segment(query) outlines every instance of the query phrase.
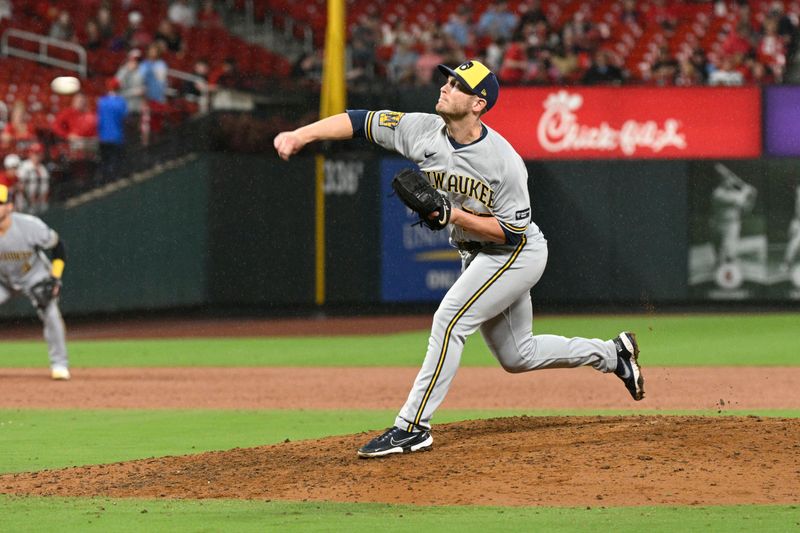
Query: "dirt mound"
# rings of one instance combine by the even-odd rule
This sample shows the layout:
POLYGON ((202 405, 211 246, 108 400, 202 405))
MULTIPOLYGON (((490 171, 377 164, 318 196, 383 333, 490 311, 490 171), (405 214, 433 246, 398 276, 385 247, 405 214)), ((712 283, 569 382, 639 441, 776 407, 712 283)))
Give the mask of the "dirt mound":
POLYGON ((626 416, 622 417, 516 417, 436 425, 434 451, 369 460, 358 459, 354 450, 376 433, 353 435, 178 457, 155 458, 122 463, 0 476, 0 493, 13 494, 163 498, 223 498, 279 500, 316 500, 447 505, 452 504, 598 506, 673 504, 705 505, 759 503, 792 503, 800 500, 800 420, 750 417, 626 416))

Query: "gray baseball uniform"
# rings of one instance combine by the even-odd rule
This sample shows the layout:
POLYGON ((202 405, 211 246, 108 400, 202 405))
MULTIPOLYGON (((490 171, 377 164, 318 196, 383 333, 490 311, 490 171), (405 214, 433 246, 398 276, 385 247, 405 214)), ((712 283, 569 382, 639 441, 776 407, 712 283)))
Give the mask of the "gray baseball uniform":
POLYGON ((384 111, 350 111, 351 120, 363 119, 363 128, 355 123, 354 132, 383 147, 397 152, 419 165, 435 188, 446 193, 453 206, 475 215, 495 217, 506 235, 506 245, 487 242, 455 225, 449 225, 451 244, 459 249, 462 257, 462 274, 447 293, 435 314, 426 357, 406 402, 396 419, 395 426, 409 431, 429 428, 431 417, 444 399, 459 365, 466 337, 479 329, 489 348, 505 370, 515 373, 548 368, 576 367, 590 365, 601 372, 613 372, 617 365, 617 352, 613 341, 532 334, 532 308, 530 290, 540 279, 547 261, 547 242, 539 229, 531 220, 531 207, 527 184, 527 171, 521 158, 501 135, 484 125, 481 137, 470 145, 461 145, 448 136, 444 120, 438 115, 384 111))
MULTIPOLYGON (((5 234, 0 235, 0 304, 4 303, 16 293, 23 293, 36 305, 30 291, 34 285, 49 278, 51 274, 51 262, 41 251, 53 248, 58 242, 58 234, 37 217, 16 212, 11 214, 12 223, 5 234)), ((38 313, 44 324, 44 337, 47 343, 51 367, 68 367, 68 357, 65 338, 65 327, 58 305, 57 299, 53 299, 47 307, 38 313)))

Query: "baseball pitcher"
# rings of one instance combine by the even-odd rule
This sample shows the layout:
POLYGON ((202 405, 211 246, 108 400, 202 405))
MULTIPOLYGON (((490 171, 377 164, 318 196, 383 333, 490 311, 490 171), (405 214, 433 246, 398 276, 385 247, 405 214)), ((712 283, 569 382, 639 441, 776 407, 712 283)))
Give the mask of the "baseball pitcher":
POLYGON ((69 380, 70 376, 65 338, 65 327, 58 305, 58 299, 65 262, 65 249, 56 232, 35 216, 13 212, 13 199, 6 185, 0 185, 0 304, 4 303, 17 293, 22 293, 30 299, 44 325, 44 335, 48 348, 52 380, 69 380), (50 259, 45 253, 50 250, 50 259))
POLYGON ((454 69, 441 65, 437 68, 447 77, 440 90, 435 114, 352 110, 276 136, 274 145, 279 155, 286 160, 312 141, 362 137, 387 149, 395 151, 417 164, 422 172, 401 171, 391 184, 401 200, 420 215, 420 222, 433 230, 448 230, 451 244, 458 249, 462 258, 462 272, 436 310, 425 359, 405 403, 391 427, 358 450, 359 457, 373 457, 431 449, 432 441, 430 419, 445 397, 458 367, 466 338, 478 329, 495 357, 507 372, 520 373, 539 369, 590 366, 602 372, 616 372, 635 401, 644 398, 643 379, 637 360, 639 351, 634 334, 625 331, 613 340, 590 339, 531 334, 532 310, 530 291, 543 274, 547 258, 547 242, 532 219, 525 164, 509 143, 496 132, 482 123, 481 118, 498 100, 499 86, 495 74, 478 61, 469 61, 454 69))

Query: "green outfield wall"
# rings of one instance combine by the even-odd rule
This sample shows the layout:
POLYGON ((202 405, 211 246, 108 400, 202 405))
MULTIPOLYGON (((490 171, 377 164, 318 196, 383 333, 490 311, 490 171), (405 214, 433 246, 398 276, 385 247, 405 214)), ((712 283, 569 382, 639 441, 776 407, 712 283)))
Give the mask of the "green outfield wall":
MULTIPOLYGON (((366 305, 393 306, 381 294, 381 280, 390 266, 382 265, 381 162, 388 154, 356 144, 357 151, 342 151, 342 145, 319 148, 326 157, 324 177, 325 211, 318 211, 315 201, 316 162, 313 154, 283 162, 270 155, 197 153, 173 167, 139 176, 76 206, 56 206, 43 217, 64 237, 69 252, 62 305, 65 315, 176 309, 314 309, 318 268, 315 258, 316 216, 324 216, 325 307, 336 308, 366 305)), ((712 161, 620 161, 574 162, 528 162, 534 219, 548 239, 550 255, 544 276, 533 292, 537 304, 554 306, 611 303, 637 306, 702 301, 709 295, 690 287, 690 235, 706 235, 696 228, 708 222, 695 212, 710 190, 712 161)), ((769 193, 765 176, 776 173, 790 175, 791 160, 727 163, 762 189, 761 198, 786 196, 780 217, 792 218, 788 184, 769 193)), ((0 308, 0 316, 33 316, 29 305, 20 298, 0 308)), ((775 241, 788 240, 783 218, 771 233, 775 241)), ((745 234, 766 226, 755 222, 744 224, 745 234)), ((745 294, 768 300, 771 293, 764 290, 745 294)), ((698 244, 694 254, 703 258, 705 243, 698 244)), ((792 290, 786 288, 779 301, 787 301, 792 290)), ((776 262, 781 250, 770 254, 776 262)), ((757 207, 755 215, 768 211, 757 207)))

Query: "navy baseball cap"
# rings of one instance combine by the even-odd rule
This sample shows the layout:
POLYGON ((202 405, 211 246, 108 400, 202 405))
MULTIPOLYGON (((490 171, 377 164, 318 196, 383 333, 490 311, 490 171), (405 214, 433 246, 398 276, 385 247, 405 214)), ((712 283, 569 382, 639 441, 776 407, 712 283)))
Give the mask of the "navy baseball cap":
POLYGON ((469 92, 487 101, 487 111, 493 107, 497 100, 499 95, 499 84, 496 75, 492 72, 483 64, 476 60, 470 60, 453 69, 442 64, 438 65, 439 71, 446 76, 451 76, 458 80, 461 85, 469 92))

